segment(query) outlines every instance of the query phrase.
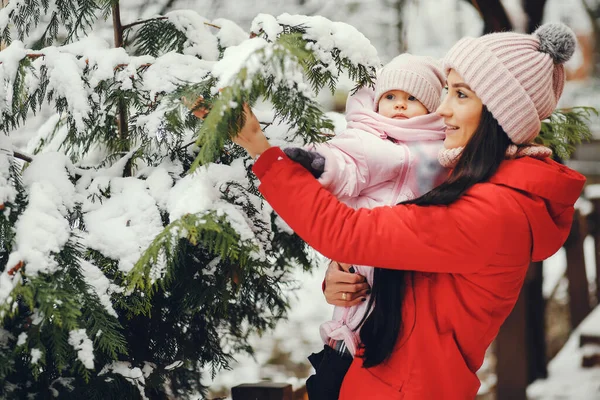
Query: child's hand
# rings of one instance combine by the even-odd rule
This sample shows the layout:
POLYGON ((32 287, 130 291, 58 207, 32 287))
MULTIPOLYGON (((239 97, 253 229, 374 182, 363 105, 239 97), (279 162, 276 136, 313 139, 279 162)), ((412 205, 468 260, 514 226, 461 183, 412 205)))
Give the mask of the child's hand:
POLYGON ((316 178, 320 177, 324 171, 325 163, 325 159, 319 152, 308 151, 301 148, 293 147, 283 149, 284 152, 289 158, 303 166, 306 169, 316 178))
POLYGON ((203 120, 209 112, 210 110, 202 105, 204 102, 204 98, 200 95, 194 102, 190 101, 186 97, 182 97, 181 100, 184 105, 192 111, 192 114, 198 118, 203 120))
POLYGON ((252 158, 255 158, 271 147, 261 128, 260 124, 248 105, 244 103, 245 124, 237 135, 237 136, 232 137, 232 141, 245 149, 252 158))

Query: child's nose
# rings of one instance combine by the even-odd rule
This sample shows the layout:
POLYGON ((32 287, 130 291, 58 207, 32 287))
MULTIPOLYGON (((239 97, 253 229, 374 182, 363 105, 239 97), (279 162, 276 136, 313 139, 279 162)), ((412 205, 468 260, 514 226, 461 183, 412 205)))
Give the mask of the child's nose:
POLYGON ((406 102, 402 100, 398 100, 396 103, 396 108, 403 109, 407 108, 406 107, 406 102))

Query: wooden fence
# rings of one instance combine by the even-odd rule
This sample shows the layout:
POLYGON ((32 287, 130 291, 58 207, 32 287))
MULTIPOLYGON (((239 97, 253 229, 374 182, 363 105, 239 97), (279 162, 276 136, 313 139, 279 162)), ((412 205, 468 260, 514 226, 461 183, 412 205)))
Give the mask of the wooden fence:
MULTIPOLYGON (((503 325, 495 342, 497 383, 495 400, 526 400, 526 388, 534 380, 547 377, 546 340, 546 301, 542 293, 543 275, 543 262, 535 262, 530 265, 522 291, 513 311, 503 325)), ((564 247, 566 253, 567 263, 565 276, 568 280, 569 312, 571 330, 575 329, 599 302, 600 296, 600 198, 589 199, 592 205, 591 212, 584 214, 577 209, 574 215, 572 228, 564 247), (594 238, 596 267, 595 292, 593 305, 590 296, 590 287, 586 273, 584 254, 584 240, 589 234, 594 238)), ((244 384, 232 388, 232 400, 302 400, 307 399, 304 389, 294 392, 289 384, 263 382, 255 384, 244 384)), ((600 353, 582 358, 582 367, 600 365, 600 353)), ((581 345, 588 343, 600 343, 600 336, 588 335, 581 338, 581 345)))

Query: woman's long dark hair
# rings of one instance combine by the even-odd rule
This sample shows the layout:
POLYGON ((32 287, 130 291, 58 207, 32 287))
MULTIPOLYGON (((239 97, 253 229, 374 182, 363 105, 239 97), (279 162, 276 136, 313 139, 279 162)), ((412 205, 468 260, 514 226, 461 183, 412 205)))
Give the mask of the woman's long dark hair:
MULTIPOLYGON (((489 111, 483 106, 480 122, 475 132, 466 145, 456 165, 445 182, 422 196, 402 203, 422 206, 441 205, 449 205, 458 199, 470 188, 477 183, 486 181, 494 174, 503 160, 510 141, 507 135, 489 111)), ((405 298, 407 284, 413 284, 413 272, 389 269, 375 268, 371 296, 368 309, 373 311, 362 319, 363 324, 360 331, 361 345, 364 350, 363 364, 366 368, 381 364, 390 357, 398 340, 403 332, 402 309, 405 298)), ((401 253, 403 249, 389 249, 401 253)))

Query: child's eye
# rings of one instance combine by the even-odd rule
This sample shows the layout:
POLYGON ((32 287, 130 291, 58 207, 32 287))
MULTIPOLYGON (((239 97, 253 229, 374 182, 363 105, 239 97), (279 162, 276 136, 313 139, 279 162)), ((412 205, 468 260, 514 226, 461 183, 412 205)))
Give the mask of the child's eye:
POLYGON ((392 100, 394 99, 394 95, 393 94, 389 94, 384 97, 388 100, 392 100))
POLYGON ((410 101, 416 101, 417 99, 413 96, 409 96, 408 99, 410 101))

